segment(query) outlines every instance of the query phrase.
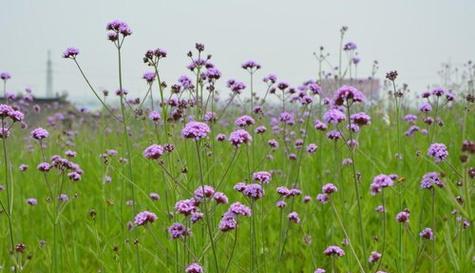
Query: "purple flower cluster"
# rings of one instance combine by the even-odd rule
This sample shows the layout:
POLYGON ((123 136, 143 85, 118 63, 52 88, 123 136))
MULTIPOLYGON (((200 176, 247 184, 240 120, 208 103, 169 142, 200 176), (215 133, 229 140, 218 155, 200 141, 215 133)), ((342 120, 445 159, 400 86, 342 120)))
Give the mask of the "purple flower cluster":
POLYGON ((334 105, 339 105, 356 103, 365 101, 365 97, 362 92, 355 88, 356 87, 348 86, 344 85, 336 91, 333 100, 334 105))
POLYGON ((113 20, 106 25, 106 30, 108 31, 107 35, 109 40, 114 42, 118 40, 119 38, 119 34, 120 34, 124 37, 132 35, 132 31, 128 25, 124 22, 120 20, 113 20))
POLYGON ((163 155, 164 151, 163 147, 161 145, 153 144, 152 144, 144 150, 143 154, 145 158, 150 159, 158 159, 163 155))
POLYGON ((243 115, 235 120, 235 125, 239 127, 246 127, 255 124, 255 120, 250 116, 247 115, 243 115))
POLYGON ((238 202, 236 202, 232 204, 229 208, 224 214, 220 221, 219 225, 219 229, 224 232, 228 231, 233 230, 237 227, 238 223, 238 216, 243 216, 247 217, 252 215, 250 214, 252 213, 250 208, 238 202))
POLYGON ((433 186, 443 187, 444 185, 438 173, 434 172, 429 172, 424 175, 421 181, 421 183, 420 185, 422 189, 431 189, 435 187, 433 186))
POLYGON ((180 239, 190 235, 191 234, 191 230, 180 223, 173 223, 168 229, 168 231, 172 239, 180 239))
POLYGON ((148 223, 152 223, 156 221, 157 219, 157 215, 149 211, 142 211, 135 216, 134 220, 134 224, 138 225, 139 226, 144 225, 148 223))
POLYGON ((7 72, 1 72, 0 74, 0 78, 1 80, 6 81, 10 79, 11 78, 11 74, 7 72))
POLYGON ((341 257, 345 255, 345 253, 343 249, 338 246, 332 245, 333 246, 328 246, 324 251, 323 253, 327 256, 334 256, 341 257))
POLYGON ((328 124, 329 123, 336 124, 340 123, 346 119, 345 114, 338 109, 334 108, 325 112, 323 116, 324 121, 328 124))
POLYGON ((209 133, 210 133, 210 129, 208 125, 205 123, 193 121, 189 121, 182 130, 181 133, 184 138, 189 138, 194 140, 197 141, 203 138, 206 138, 209 133))
POLYGON ((31 132, 31 137, 37 140, 41 140, 47 138, 49 135, 48 131, 40 127, 35 129, 31 132))
POLYGON ((251 142, 252 141, 252 137, 246 130, 242 129, 239 129, 232 132, 229 137, 229 140, 233 146, 238 147, 242 144, 246 144, 251 142))
POLYGON ((193 264, 188 265, 185 270, 185 273, 202 273, 204 272, 203 269, 200 264, 196 263, 191 263, 193 264))
POLYGON ((434 239, 434 235, 432 229, 430 228, 424 228, 419 234, 421 238, 429 240, 433 240, 434 239))
POLYGON ((241 93, 246 87, 246 85, 242 82, 231 79, 227 81, 227 87, 235 94, 241 94, 241 93))
POLYGON ((373 178, 373 181, 370 186, 371 194, 374 195, 378 194, 378 193, 382 192, 383 189, 387 187, 393 186, 394 183, 392 178, 389 175, 381 174, 373 178))
POLYGON ((272 175, 270 172, 264 171, 260 171, 258 172, 254 172, 252 176, 253 180, 261 184, 267 184, 271 181, 272 177, 272 175))
POLYGON ((79 49, 71 47, 69 48, 67 48, 63 53, 63 58, 67 58, 74 59, 79 55, 79 49))
POLYGON ((427 152, 427 155, 432 157, 436 163, 439 163, 443 161, 448 157, 448 153, 447 148, 445 145, 446 144, 438 143, 435 143, 431 144, 427 152))

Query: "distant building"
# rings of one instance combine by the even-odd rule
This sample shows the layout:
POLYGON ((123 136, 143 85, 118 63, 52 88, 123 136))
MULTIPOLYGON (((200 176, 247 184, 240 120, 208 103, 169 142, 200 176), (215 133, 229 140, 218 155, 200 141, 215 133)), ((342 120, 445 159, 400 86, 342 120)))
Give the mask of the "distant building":
POLYGON ((380 100, 380 95, 381 85, 379 79, 345 79, 341 80, 333 79, 325 79, 321 81, 320 85, 322 89, 322 93, 324 97, 332 97, 334 92, 339 88, 344 85, 350 85, 355 87, 359 90, 363 92, 367 99, 374 101, 380 100))

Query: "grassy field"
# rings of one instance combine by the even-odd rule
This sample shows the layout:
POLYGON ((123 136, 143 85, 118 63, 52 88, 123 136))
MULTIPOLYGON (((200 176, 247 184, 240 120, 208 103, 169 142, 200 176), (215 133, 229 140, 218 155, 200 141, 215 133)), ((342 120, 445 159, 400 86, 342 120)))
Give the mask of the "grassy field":
MULTIPOLYGON (((250 75, 244 89, 230 82, 230 91, 225 90, 217 73, 203 58, 203 51, 198 44, 193 56, 192 82, 180 81, 180 90, 173 93, 179 86, 157 84, 159 61, 165 54, 155 51, 144 60, 154 70, 147 79, 155 104, 129 101, 123 92, 119 92, 120 108, 114 109, 106 103, 100 113, 82 113, 78 111, 63 111, 54 124, 45 121, 25 130, 14 119, 13 110, 2 112, 2 132, 9 128, 9 135, 2 133, 0 243, 0 272, 221 272, 389 272, 474 272, 473 192, 475 157, 475 129, 475 105, 467 99, 465 90, 454 90, 455 99, 451 102, 449 90, 435 89, 428 99, 419 98, 420 102, 430 100, 431 111, 424 112, 406 105, 415 98, 399 92, 398 78, 388 75, 388 81, 395 84, 395 90, 385 103, 372 103, 358 96, 357 90, 342 86, 327 102, 318 95, 318 80, 304 84, 295 93, 272 79, 264 83, 259 80, 266 74, 252 61, 243 65, 250 75), (421 188, 422 176, 433 171, 441 180, 421 188), (223 102, 226 94, 233 94, 233 107, 215 103, 218 88, 223 102), (449 154, 442 148, 432 156, 427 153, 432 143, 444 143, 449 154), (350 116, 363 111, 372 119, 362 121, 350 116), (329 127, 324 131, 315 127, 317 118, 329 127), (52 165, 48 172, 37 169, 44 161, 52 165), (410 215, 408 222, 395 217, 402 211, 410 215), (236 201, 252 210, 249 216, 245 207, 236 212, 236 201), (181 102, 177 106, 172 102, 185 98, 192 100, 192 105, 181 102), (419 127, 410 137, 405 134, 411 125, 419 127), (270 181, 256 173, 262 171, 272 174, 270 181), (328 139, 328 132, 342 136, 339 140, 328 139), (414 114, 416 119, 408 122, 403 118, 408 114, 414 114), (247 183, 240 192, 235 185, 240 182, 247 183), (161 101, 172 101, 166 107, 158 107, 161 101), (247 125, 236 124, 235 120, 245 121, 248 114, 247 125), (279 147, 271 147, 268 140, 275 140, 279 147), (191 120, 202 122, 190 129, 191 120), (347 145, 348 140, 356 140, 359 145, 347 145), (420 234, 426 228, 430 228, 432 233, 420 234), (249 101, 250 92, 259 93, 249 101), (34 128, 42 126, 49 134, 34 128), (152 107, 159 112, 149 115, 152 107), (258 105, 262 111, 252 111, 258 105), (155 149, 144 151, 153 144, 155 149), (427 117, 435 119, 430 125, 427 117)), ((120 55, 123 39, 129 36, 124 28, 111 25, 109 38, 117 48, 120 74, 120 55)), ((79 64, 80 56, 69 49, 66 57, 79 64)), ((24 111, 26 118, 37 113, 24 111)), ((18 99, 7 103, 18 106, 18 99)), ((121 75, 117 83, 122 88, 121 75)))

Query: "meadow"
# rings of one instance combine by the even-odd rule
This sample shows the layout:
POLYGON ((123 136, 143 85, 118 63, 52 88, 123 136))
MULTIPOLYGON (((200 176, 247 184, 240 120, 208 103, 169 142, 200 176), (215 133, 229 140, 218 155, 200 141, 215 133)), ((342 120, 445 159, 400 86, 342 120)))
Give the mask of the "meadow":
MULTIPOLYGON (((111 54, 117 54, 117 92, 104 92, 95 88, 95 79, 89 79, 79 49, 67 48, 63 56, 101 104, 100 111, 49 108, 55 113, 32 125, 26 121, 45 110, 36 105, 31 92, 18 96, 6 94, 6 101, 0 107, 1 126, 0 245, 0 272, 174 272, 178 273, 357 272, 401 273, 410 272, 475 272, 475 236, 472 225, 475 170, 475 99, 473 86, 474 70, 471 62, 466 85, 457 90, 436 86, 428 90, 410 91, 394 70, 386 74, 383 98, 373 102, 352 85, 339 85, 333 90, 322 90, 320 83, 325 79, 334 79, 335 83, 355 77, 357 63, 356 44, 345 40, 346 27, 341 29, 338 68, 325 68, 327 55, 323 48, 315 54, 318 70, 315 78, 293 87, 253 60, 241 64, 249 77, 241 79, 223 79, 203 44, 197 43, 186 56, 191 62, 178 81, 160 79, 160 62, 169 57, 164 49, 150 49, 143 55, 145 96, 136 99, 129 96, 122 82, 124 72, 120 58, 133 34, 127 23, 116 20, 107 24, 107 38, 111 44, 111 54), (109 103, 110 97, 118 98, 118 104, 109 103)), ((11 75, 2 72, 1 76, 5 90, 11 75)))

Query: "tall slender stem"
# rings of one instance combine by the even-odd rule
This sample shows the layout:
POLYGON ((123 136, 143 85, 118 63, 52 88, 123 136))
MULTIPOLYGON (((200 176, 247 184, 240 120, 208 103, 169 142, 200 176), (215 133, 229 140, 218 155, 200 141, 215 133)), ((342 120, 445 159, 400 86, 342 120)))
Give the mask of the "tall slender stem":
MULTIPOLYGON (((205 220, 211 245, 213 254, 214 262, 216 273, 219 273, 219 269, 217 255, 216 248, 212 232, 210 221, 210 217, 208 209, 207 200, 205 195, 204 198, 204 204, 205 220)), ((201 159, 201 155, 198 141, 195 141, 195 144, 198 161, 200 177, 200 180, 201 188, 204 194, 204 178, 201 159)))

